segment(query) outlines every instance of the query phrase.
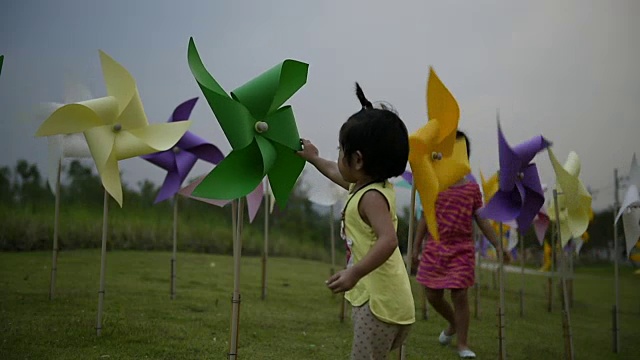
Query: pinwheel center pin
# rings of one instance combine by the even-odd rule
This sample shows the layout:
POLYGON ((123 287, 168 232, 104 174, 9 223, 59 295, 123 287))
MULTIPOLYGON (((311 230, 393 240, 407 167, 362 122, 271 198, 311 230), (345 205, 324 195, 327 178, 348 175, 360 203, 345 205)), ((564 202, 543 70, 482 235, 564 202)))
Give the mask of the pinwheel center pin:
POLYGON ((118 132, 122 130, 122 125, 120 124, 115 124, 113 127, 113 131, 116 132, 118 132))
POLYGON ((262 121, 259 121, 255 123, 255 130, 259 133, 263 133, 267 131, 269 127, 267 123, 262 121))
POLYGON ((524 174, 523 172, 519 172, 517 175, 517 176, 519 180, 523 180, 524 178, 524 174))
POLYGON ((172 151, 176 154, 180 152, 181 151, 179 147, 175 146, 172 148, 172 151))
POLYGON ((442 153, 438 152, 434 152, 436 151, 432 152, 431 156, 433 160, 442 160, 443 156, 442 153))

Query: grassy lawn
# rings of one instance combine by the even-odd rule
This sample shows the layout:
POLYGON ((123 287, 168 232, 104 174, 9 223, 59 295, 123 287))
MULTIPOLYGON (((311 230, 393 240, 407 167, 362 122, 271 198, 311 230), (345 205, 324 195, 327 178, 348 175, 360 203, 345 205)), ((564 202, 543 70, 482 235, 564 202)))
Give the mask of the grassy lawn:
MULTIPOLYGON (((103 335, 98 338, 95 333, 100 254, 98 250, 79 250, 61 253, 59 258, 57 296, 53 302, 48 299, 51 254, 47 252, 17 253, 0 253, 0 359, 224 359, 228 350, 230 299, 232 287, 232 258, 227 256, 180 253, 178 259, 177 300, 169 300, 169 252, 114 251, 107 255, 107 284, 103 335)), ((351 341, 350 321, 338 322, 340 298, 330 294, 323 285, 331 266, 320 262, 286 258, 270 258, 267 301, 260 300, 260 258, 248 257, 242 261, 242 296, 239 358, 247 359, 348 359, 351 341)), ((615 356, 611 351, 611 306, 613 302, 613 271, 609 268, 579 268, 574 286, 575 302, 571 315, 577 359, 637 359, 640 352, 640 277, 631 275, 631 268, 621 270, 621 353, 615 356)), ((507 351, 510 359, 561 359, 563 351, 559 302, 552 313, 547 313, 544 292, 546 278, 534 275, 526 276, 525 318, 519 318, 517 290, 521 282, 520 275, 511 273, 507 278, 507 351)), ((497 292, 491 288, 491 272, 481 271, 481 318, 472 320, 470 335, 471 345, 481 359, 497 358, 496 308, 497 292)), ((457 359, 453 349, 438 346, 437 335, 446 324, 431 308, 429 320, 422 320, 420 312, 408 341, 408 359, 457 359)), ((417 307, 421 303, 418 287, 414 286, 417 307)))

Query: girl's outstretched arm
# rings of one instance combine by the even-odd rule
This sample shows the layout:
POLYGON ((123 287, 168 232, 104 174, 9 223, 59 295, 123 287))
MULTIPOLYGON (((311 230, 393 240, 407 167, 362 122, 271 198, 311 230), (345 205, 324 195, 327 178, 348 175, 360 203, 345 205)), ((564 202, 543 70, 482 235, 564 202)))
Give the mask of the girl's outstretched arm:
MULTIPOLYGON (((474 216, 476 222, 483 233, 488 240, 495 248, 497 253, 499 248, 498 245, 498 237, 495 232, 489 220, 480 217, 475 213, 474 216)), ((503 250, 502 254, 504 263, 510 263, 510 258, 508 253, 503 250)))
POLYGON ((319 152, 316 146, 306 139, 301 139, 303 148, 303 150, 297 152, 298 155, 313 165, 325 176, 332 181, 345 189, 349 190, 350 183, 345 181, 339 171, 337 163, 320 157, 319 152))
POLYGON ((353 288, 360 279, 382 265, 393 253, 398 245, 398 240, 393 224, 387 200, 379 191, 371 190, 365 193, 360 200, 359 211, 364 221, 372 227, 377 237, 376 242, 366 255, 356 264, 335 274, 327 280, 326 285, 335 293, 344 292, 353 288))

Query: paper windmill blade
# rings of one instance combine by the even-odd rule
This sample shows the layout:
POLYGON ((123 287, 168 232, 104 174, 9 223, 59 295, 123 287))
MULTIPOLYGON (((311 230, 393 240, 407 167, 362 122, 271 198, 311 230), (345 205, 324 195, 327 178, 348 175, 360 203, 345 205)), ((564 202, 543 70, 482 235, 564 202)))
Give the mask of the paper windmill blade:
POLYGON ((118 161, 172 148, 189 127, 191 121, 184 121, 166 124, 149 125, 139 96, 135 81, 128 71, 105 53, 100 51, 102 69, 108 96, 72 104, 64 105, 47 118, 37 131, 36 136, 48 136, 83 132, 105 189, 122 207, 122 189, 118 161))
MULTIPOLYGON (((215 165, 219 163, 224 157, 221 151, 215 146, 189 131, 187 131, 172 149, 147 155, 142 156, 142 158, 167 171, 167 174, 154 203, 158 203, 170 198, 178 192, 182 184, 197 161, 199 159, 203 160, 215 165)), ((194 98, 184 102, 177 107, 170 118, 169 123, 186 120, 189 118, 198 98, 194 98)))
MULTIPOLYGON (((589 215, 592 198, 578 177, 580 170, 580 160, 575 152, 570 152, 564 166, 559 163, 550 147, 548 152, 556 177, 556 189, 558 193, 557 197, 561 240, 563 248, 568 241, 575 237, 579 237, 587 230, 589 222, 589 215)), ((548 214, 551 221, 556 221, 556 212, 554 203, 552 200, 548 214)))
MULTIPOLYGON (((65 158, 91 158, 91 154, 83 134, 79 133, 65 135, 53 135, 47 137, 48 143, 48 182, 50 190, 55 193, 58 172, 61 161, 65 158)), ((37 105, 35 117, 40 121, 47 118, 54 112, 66 104, 89 100, 92 98, 90 91, 84 86, 78 83, 72 82, 68 82, 65 87, 64 103, 49 102, 37 105)))
POLYGON ((488 218, 498 221, 503 222, 515 219, 520 233, 524 234, 529 228, 533 219, 544 204, 544 194, 538 173, 537 166, 531 162, 537 153, 549 146, 549 142, 543 136, 536 136, 512 148, 506 140, 498 122, 498 134, 500 170, 498 174, 499 182, 499 188, 484 207, 477 212, 481 217, 488 218))
POLYGON ((518 244, 518 231, 519 231, 517 227, 510 227, 507 232, 506 235, 507 239, 507 243, 505 247, 508 251, 513 251, 516 247, 518 244))
POLYGON ((413 174, 409 171, 404 171, 400 178, 401 180, 397 182, 396 181, 396 186, 398 186, 404 188, 410 189, 412 188, 413 180, 413 174))
POLYGON ((626 193, 618 214, 616 215, 615 224, 622 216, 625 236, 626 247, 628 257, 631 253, 631 251, 640 238, 640 195, 639 191, 640 187, 640 166, 638 166, 636 155, 634 153, 631 168, 629 174, 629 186, 626 193))
POLYGON ((435 210, 435 203, 438 193, 454 184, 470 172, 470 168, 466 150, 466 144, 463 139, 456 141, 456 133, 459 117, 459 110, 456 100, 436 75, 431 67, 427 88, 427 95, 428 123, 409 136, 410 151, 409 160, 417 190, 420 195, 426 221, 429 231, 435 240, 439 240, 435 210))
MULTIPOLYGON (((206 176, 203 175, 194 180, 193 182, 178 191, 178 194, 189 198, 207 203, 216 206, 223 207, 228 204, 232 200, 220 200, 201 197, 193 195, 194 190, 202 183, 206 176)), ((258 213, 264 194, 264 186, 261 184, 250 193, 246 197, 248 214, 250 223, 252 223, 258 213)))
POLYGON ((485 179, 485 178, 481 170, 480 175, 481 179, 483 194, 484 204, 488 203, 494 195, 499 189, 498 178, 498 172, 494 173, 489 179, 485 179))
POLYGON ((475 183, 477 183, 477 180, 475 176, 471 173, 470 173, 466 175, 465 178, 468 182, 475 183))
POLYGON ((307 191, 309 201, 317 205, 330 207, 334 205, 345 198, 347 194, 346 190, 326 178, 318 171, 315 168, 306 174, 309 175, 304 177, 309 187, 307 191))
POLYGON ((272 191, 267 179, 265 179, 263 183, 264 184, 263 189, 264 193, 268 195, 267 196, 269 203, 269 213, 273 213, 273 212, 275 205, 275 199, 272 191))
POLYGON ((190 39, 188 54, 188 60, 191 71, 221 126, 232 148, 232 152, 217 166, 210 173, 194 191, 195 196, 217 199, 235 199, 246 195, 258 186, 267 175, 276 200, 281 208, 285 205, 294 186, 305 165, 305 161, 294 152, 301 150, 300 139, 291 107, 282 105, 306 83, 308 68, 307 64, 293 60, 286 60, 231 92, 230 97, 204 67, 196 48, 194 41, 190 39))
POLYGON ((549 226, 550 222, 549 216, 547 215, 546 211, 543 206, 536 216, 533 221, 534 229, 537 239, 540 245, 543 245, 544 241, 545 235, 549 226))

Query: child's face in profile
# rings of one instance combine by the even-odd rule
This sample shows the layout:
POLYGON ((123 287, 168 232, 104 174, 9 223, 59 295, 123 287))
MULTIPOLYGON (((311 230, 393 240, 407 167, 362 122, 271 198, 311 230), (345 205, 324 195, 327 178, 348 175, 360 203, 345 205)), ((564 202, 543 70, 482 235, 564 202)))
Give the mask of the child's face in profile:
POLYGON ((350 183, 355 183, 355 179, 353 179, 353 175, 351 169, 351 168, 348 163, 346 158, 344 157, 344 153, 342 148, 341 146, 337 149, 339 149, 338 164, 338 168, 340 173, 344 180, 350 183))

